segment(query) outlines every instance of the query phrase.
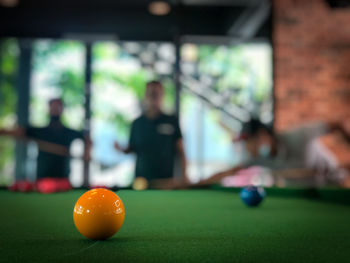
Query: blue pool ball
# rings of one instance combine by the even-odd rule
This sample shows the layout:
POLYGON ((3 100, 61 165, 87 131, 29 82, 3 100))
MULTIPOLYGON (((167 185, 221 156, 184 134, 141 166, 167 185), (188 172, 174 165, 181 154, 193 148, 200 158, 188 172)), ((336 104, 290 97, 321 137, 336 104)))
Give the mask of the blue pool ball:
POLYGON ((259 205, 263 200, 266 194, 264 189, 261 187, 251 186, 250 186, 243 188, 241 191, 240 196, 243 202, 248 206, 254 207, 259 205))

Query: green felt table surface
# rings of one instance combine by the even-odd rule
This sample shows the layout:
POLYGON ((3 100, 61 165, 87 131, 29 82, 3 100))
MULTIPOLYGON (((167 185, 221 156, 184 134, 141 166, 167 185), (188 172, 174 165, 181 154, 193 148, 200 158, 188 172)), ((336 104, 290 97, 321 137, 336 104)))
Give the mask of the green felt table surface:
POLYGON ((62 193, 44 195, 36 193, 13 193, 0 190, 0 262, 271 262, 350 262, 350 206, 297 197, 268 195, 261 206, 257 208, 248 208, 239 200, 239 193, 209 189, 203 190, 164 191, 149 190, 145 191, 120 190, 116 193, 123 199, 126 210, 126 217, 122 229, 111 239, 104 241, 93 241, 85 239, 75 228, 72 217, 72 213, 75 202, 84 191, 73 191, 62 193))

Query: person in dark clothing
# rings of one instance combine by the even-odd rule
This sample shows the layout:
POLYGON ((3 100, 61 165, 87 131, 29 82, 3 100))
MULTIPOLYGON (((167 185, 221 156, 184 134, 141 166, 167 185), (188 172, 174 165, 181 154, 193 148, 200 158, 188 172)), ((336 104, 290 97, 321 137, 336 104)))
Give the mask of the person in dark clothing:
POLYGON ((183 143, 182 135, 177 117, 163 113, 161 108, 164 94, 163 85, 157 81, 147 83, 145 95, 145 101, 146 107, 144 113, 132 122, 129 143, 128 147, 124 149, 115 142, 115 148, 125 153, 135 153, 137 157, 135 173, 135 177, 143 177, 150 181, 163 180, 169 183, 175 181, 173 175, 175 157, 178 153, 181 161, 181 168, 182 174, 178 181, 187 181, 186 168, 186 160, 183 143))
POLYGON ((39 149, 37 160, 37 179, 48 177, 63 178, 68 178, 70 171, 70 162, 69 149, 73 141, 77 139, 85 140, 86 145, 84 157, 88 159, 90 146, 91 145, 90 140, 82 131, 76 131, 64 126, 61 121, 61 117, 63 110, 63 103, 61 99, 56 98, 49 101, 49 105, 50 123, 45 127, 36 127, 28 126, 24 128, 22 127, 12 130, 0 130, 0 135, 8 135, 20 138, 27 138, 36 141, 39 149))
POLYGON ((297 184, 312 187, 330 183, 341 187, 350 188, 350 167, 349 162, 342 162, 334 161, 335 156, 331 155, 326 147, 320 140, 321 137, 335 132, 339 136, 344 139, 344 144, 350 144, 350 134, 342 123, 318 121, 308 123, 284 132, 276 133, 270 128, 256 119, 253 119, 243 125, 243 128, 239 136, 234 139, 234 141, 243 143, 245 150, 241 153, 247 157, 242 163, 230 169, 217 173, 210 177, 198 183, 198 185, 206 185, 219 182, 227 176, 233 176, 240 170, 255 166, 259 166, 268 168, 277 181, 283 181, 285 185, 293 186, 297 184))

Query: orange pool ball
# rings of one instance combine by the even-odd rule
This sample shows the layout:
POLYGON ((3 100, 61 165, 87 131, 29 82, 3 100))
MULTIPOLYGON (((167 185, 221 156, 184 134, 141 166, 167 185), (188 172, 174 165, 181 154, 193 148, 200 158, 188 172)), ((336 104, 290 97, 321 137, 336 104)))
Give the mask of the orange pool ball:
POLYGON ((125 214, 125 209, 122 201, 116 193, 106 189, 98 188, 86 192, 79 198, 75 205, 73 212, 73 217, 75 225, 79 232, 88 239, 100 240, 107 239, 115 234, 123 225, 125 214))

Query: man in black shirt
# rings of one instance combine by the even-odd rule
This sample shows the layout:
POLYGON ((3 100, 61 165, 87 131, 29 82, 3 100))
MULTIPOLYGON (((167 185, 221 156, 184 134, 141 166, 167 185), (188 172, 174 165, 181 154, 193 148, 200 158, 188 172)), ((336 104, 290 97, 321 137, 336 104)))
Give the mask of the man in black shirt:
POLYGON ((132 123, 128 148, 123 149, 115 142, 115 148, 126 153, 134 152, 137 157, 136 164, 135 177, 143 177, 147 179, 153 181, 161 179, 168 182, 174 182, 173 178, 174 163, 176 154, 179 154, 181 165, 182 174, 178 181, 187 181, 186 170, 186 159, 184 149, 182 136, 177 117, 163 113, 161 108, 164 94, 163 85, 157 81, 147 83, 145 97, 145 112, 132 123))
POLYGON ((28 138, 37 142, 39 150, 37 161, 37 179, 48 177, 63 178, 68 178, 70 170, 69 161, 70 163, 69 148, 75 139, 84 139, 88 146, 86 148, 85 157, 87 158, 89 154, 90 142, 89 138, 81 131, 76 131, 68 128, 63 125, 60 119, 63 111, 63 103, 61 99, 51 99, 49 105, 50 123, 45 127, 40 128, 36 127, 28 126, 24 128, 18 128, 14 130, 0 130, 0 135, 8 135, 20 138, 28 138))

